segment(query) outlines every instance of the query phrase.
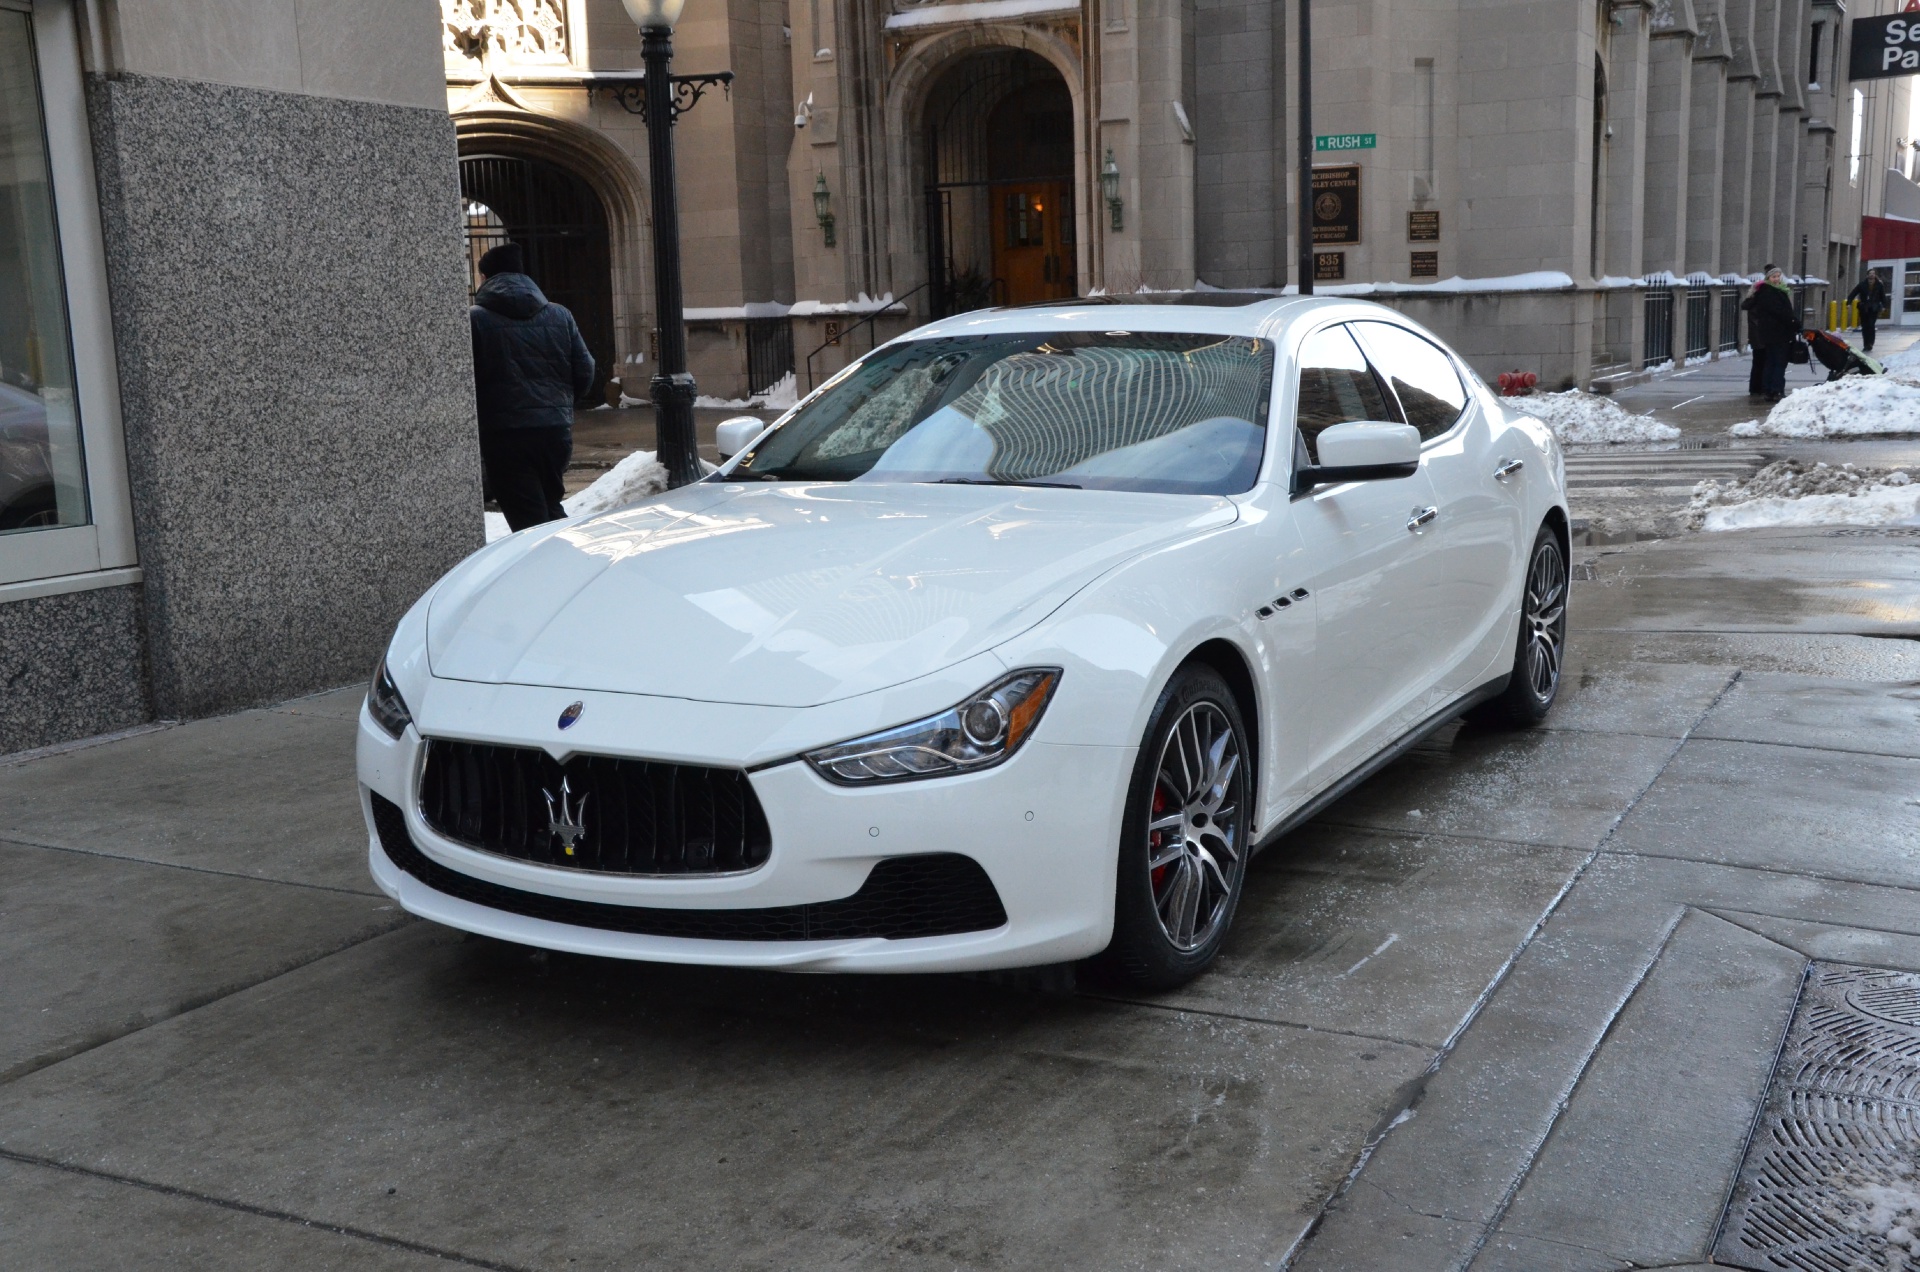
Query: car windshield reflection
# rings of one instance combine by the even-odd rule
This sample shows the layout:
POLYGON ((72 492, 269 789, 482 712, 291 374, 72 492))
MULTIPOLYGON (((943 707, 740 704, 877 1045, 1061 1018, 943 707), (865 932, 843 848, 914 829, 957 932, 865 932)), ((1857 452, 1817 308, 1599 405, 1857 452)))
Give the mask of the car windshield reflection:
POLYGON ((1259 473, 1273 372, 1272 344, 1259 338, 1194 334, 1075 331, 933 338, 884 348, 851 369, 751 450, 726 475, 731 480, 906 482, 1045 486, 1172 493, 1227 494, 1249 490, 1259 473))

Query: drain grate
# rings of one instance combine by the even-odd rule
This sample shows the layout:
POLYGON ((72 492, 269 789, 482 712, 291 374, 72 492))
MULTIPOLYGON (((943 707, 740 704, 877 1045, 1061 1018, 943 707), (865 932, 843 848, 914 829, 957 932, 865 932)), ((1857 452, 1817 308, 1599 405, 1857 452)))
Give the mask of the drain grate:
POLYGON ((1920 527, 1851 527, 1828 531, 1826 537, 1895 538, 1909 538, 1920 537, 1920 527))
POLYGON ((1795 1012, 1723 1222, 1713 1258, 1724 1265, 1767 1272, 1920 1272, 1920 974, 1814 962, 1795 1012))

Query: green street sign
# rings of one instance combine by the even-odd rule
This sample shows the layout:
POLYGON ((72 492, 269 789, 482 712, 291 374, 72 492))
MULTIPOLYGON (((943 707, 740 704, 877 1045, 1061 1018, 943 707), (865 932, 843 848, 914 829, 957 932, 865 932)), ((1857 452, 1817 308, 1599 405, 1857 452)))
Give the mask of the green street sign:
POLYGON ((1315 138, 1315 151, 1345 151, 1377 148, 1377 135, 1372 133, 1362 134, 1348 134, 1320 135, 1315 138))

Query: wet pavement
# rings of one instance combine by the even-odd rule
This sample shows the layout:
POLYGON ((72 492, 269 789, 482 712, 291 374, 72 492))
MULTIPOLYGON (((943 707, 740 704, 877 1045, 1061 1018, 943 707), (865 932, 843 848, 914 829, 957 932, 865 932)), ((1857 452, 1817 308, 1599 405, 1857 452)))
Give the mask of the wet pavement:
POLYGON ((367 879, 351 769, 357 689, 0 763, 0 1266, 11 1268, 623 1268, 1606 1269, 1705 1265, 1810 958, 1920 972, 1920 553, 1897 537, 1766 530, 1579 549, 1564 695, 1545 727, 1516 733, 1450 725, 1255 862, 1229 946, 1213 972, 1174 994, 1130 996, 1056 972, 973 978, 807 977, 633 965, 527 952, 406 919, 367 879))

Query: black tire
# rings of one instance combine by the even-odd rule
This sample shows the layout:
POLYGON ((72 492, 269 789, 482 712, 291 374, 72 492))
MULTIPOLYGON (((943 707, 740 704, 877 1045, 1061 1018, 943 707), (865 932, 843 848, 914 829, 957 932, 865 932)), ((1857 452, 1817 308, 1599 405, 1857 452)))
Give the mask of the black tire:
POLYGON ((1109 975, 1137 989, 1168 990, 1192 980, 1214 960, 1226 935, 1241 894, 1250 850, 1252 779, 1246 729, 1233 694, 1217 672, 1197 664, 1179 670, 1159 697, 1144 737, 1130 785, 1119 850, 1114 936, 1098 963, 1109 975), (1152 826, 1179 817, 1178 827, 1152 826))
POLYGON ((1543 525, 1529 554, 1522 590, 1522 605, 1514 661, 1505 691, 1467 713, 1474 723, 1496 727, 1531 726, 1544 720, 1556 701, 1563 661, 1567 626, 1566 605, 1570 578, 1565 549, 1552 525, 1543 525))

